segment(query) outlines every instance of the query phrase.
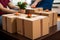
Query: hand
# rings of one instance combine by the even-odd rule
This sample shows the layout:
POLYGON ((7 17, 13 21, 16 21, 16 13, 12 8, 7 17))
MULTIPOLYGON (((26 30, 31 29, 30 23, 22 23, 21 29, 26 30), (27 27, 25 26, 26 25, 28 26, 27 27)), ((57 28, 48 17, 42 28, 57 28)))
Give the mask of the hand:
POLYGON ((32 3, 31 8, 35 8, 36 6, 37 5, 33 4, 32 3))
POLYGON ((23 9, 20 9, 19 12, 21 13, 25 13, 27 12, 23 9))
POLYGON ((49 9, 44 10, 47 12, 49 12, 49 9))

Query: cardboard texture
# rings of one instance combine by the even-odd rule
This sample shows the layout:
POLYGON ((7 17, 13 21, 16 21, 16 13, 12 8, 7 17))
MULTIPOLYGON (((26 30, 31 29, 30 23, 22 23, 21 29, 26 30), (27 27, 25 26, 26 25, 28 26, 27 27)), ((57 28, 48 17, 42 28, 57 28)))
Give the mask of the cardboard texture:
POLYGON ((25 32, 25 36, 31 39, 35 39, 48 34, 49 33, 49 29, 48 25, 49 21, 46 20, 49 20, 48 16, 47 18, 42 18, 38 20, 34 21, 32 21, 24 20, 24 24, 25 32), (39 20, 40 20, 40 21, 39 22, 39 20))
MULTIPOLYGON (((50 11, 52 12, 41 12, 38 14, 42 15, 50 17, 49 18, 49 33, 52 27, 53 28, 56 24, 57 26, 57 13, 55 12, 50 11)), ((51 33, 53 33, 52 31, 51 33)), ((55 31, 56 31, 56 30, 55 29, 55 31)))
POLYGON ((48 14, 49 20, 49 27, 54 26, 52 25, 53 19, 53 14, 51 13, 41 13, 41 15, 43 15, 48 14))
MULTIPOLYGON (((7 28, 8 28, 9 32, 13 33, 12 29, 10 30, 9 27, 11 26, 12 27, 15 23, 13 21, 15 21, 15 17, 19 17, 19 16, 22 16, 23 17, 23 16, 26 16, 26 14, 19 14, 19 16, 17 16, 13 14, 4 14, 4 15, 2 15, 2 23, 3 25, 2 26, 3 26, 3 30, 7 31, 7 28), (12 21, 12 24, 11 21, 12 21), (8 18, 8 19, 7 18, 8 18), (9 21, 8 20, 9 20, 9 21), (8 22, 8 23, 7 23, 8 22), (10 22, 10 23, 9 22, 10 22), (10 26, 9 25, 10 25, 10 26)), ((15 29, 14 30, 15 30, 15 29)))
POLYGON ((35 39, 48 34, 49 33, 49 29, 48 25, 49 21, 47 16, 39 16, 33 15, 36 16, 36 17, 31 18, 21 17, 17 18, 17 30, 18 34, 24 35, 26 37, 31 39, 35 39), (41 20, 42 20, 42 21, 41 22, 41 20), (47 20, 48 20, 48 21, 47 22, 47 20))
POLYGON ((48 25, 49 21, 49 17, 45 18, 41 20, 41 25, 42 29, 41 27, 42 31, 42 36, 49 34, 49 23, 48 25))
POLYGON ((7 32, 12 33, 16 33, 17 31, 16 20, 16 18, 14 17, 7 17, 7 32))
MULTIPOLYGON (((51 27, 55 25, 57 25, 57 13, 55 12, 46 12, 48 15, 49 19, 50 18, 49 22, 50 20, 49 25, 51 27)), ((41 14, 42 14, 42 13, 41 12, 41 14)), ((43 12, 43 14, 44 14, 44 13, 43 12)))
POLYGON ((20 14, 20 15, 17 19, 17 33, 23 35, 24 34, 23 31, 23 27, 24 27, 23 23, 23 19, 18 18, 21 17, 23 17, 21 18, 28 16, 25 14, 20 14))
POLYGON ((5 14, 3 15, 2 16, 2 29, 6 31, 7 31, 7 17, 11 14, 5 14))
POLYGON ((17 19, 17 33, 23 35, 23 28, 24 24, 23 26, 23 20, 18 18, 17 19))
POLYGON ((7 31, 7 17, 13 15, 11 14, 6 14, 2 15, 2 26, 3 30, 7 31))
POLYGON ((53 12, 53 17, 54 15, 53 22, 53 26, 56 25, 57 25, 57 13, 55 12, 53 12))
POLYGON ((43 16, 48 16, 50 20, 49 19, 50 23, 49 21, 49 27, 56 25, 57 25, 57 13, 55 12, 49 11, 51 12, 40 11, 41 12, 37 12, 34 14, 45 15, 43 16))
POLYGON ((35 39, 41 37, 41 31, 40 28, 41 30, 40 24, 40 20, 32 21, 34 22, 30 21, 24 20, 24 26, 25 32, 25 36, 31 39, 35 39))
POLYGON ((2 28, 3 30, 7 31, 7 18, 4 14, 2 17, 2 28))
MULTIPOLYGON (((18 34, 24 35, 26 37, 31 39, 35 39, 40 37, 49 34, 49 27, 48 26, 49 26, 49 22, 51 22, 49 21, 50 19, 49 19, 49 16, 51 16, 50 14, 49 16, 41 16, 41 15, 35 15, 35 14, 32 14, 32 17, 31 18, 27 18, 27 15, 26 14, 24 15, 24 14, 21 14, 20 16, 18 16, 17 17, 12 15, 12 16, 10 15, 10 16, 7 16, 7 32, 9 32, 9 33, 16 33, 17 32, 18 34)), ((3 19, 4 21, 5 19, 3 19)), ((6 23, 3 21, 4 23, 6 23)), ((4 17, 3 18, 4 18, 4 17)))

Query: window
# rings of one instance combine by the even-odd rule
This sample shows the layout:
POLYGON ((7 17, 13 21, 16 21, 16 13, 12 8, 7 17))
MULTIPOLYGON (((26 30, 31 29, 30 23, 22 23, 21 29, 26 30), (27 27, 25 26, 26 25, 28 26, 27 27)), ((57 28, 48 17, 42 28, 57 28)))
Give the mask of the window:
POLYGON ((17 5, 17 2, 21 1, 19 0, 9 0, 15 5, 17 5))

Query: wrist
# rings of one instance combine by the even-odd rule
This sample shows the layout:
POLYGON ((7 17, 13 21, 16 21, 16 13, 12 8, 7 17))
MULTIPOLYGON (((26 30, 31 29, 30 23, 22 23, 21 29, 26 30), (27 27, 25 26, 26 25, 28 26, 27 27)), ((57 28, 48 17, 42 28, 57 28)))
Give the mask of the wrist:
POLYGON ((35 0, 34 5, 37 5, 39 3, 36 1, 35 0))

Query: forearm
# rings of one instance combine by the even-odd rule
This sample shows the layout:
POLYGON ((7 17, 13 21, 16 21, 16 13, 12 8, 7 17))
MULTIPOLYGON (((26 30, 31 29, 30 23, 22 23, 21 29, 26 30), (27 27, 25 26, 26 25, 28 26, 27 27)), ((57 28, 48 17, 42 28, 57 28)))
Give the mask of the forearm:
POLYGON ((2 8, 1 11, 8 13, 15 13, 19 11, 17 11, 5 8, 2 8))
POLYGON ((32 9, 33 7, 34 9, 41 0, 35 0, 33 4, 31 5, 32 9))
POLYGON ((33 4, 37 5, 38 3, 36 0, 33 4))
POLYGON ((0 10, 7 13, 14 13, 19 11, 17 11, 5 8, 0 2, 0 10))
POLYGON ((14 5, 10 2, 9 4, 8 2, 8 6, 13 9, 16 9, 14 8, 19 9, 19 7, 14 5))
POLYGON ((42 1, 40 0, 35 0, 34 4, 35 3, 37 6, 38 2, 42 1))

